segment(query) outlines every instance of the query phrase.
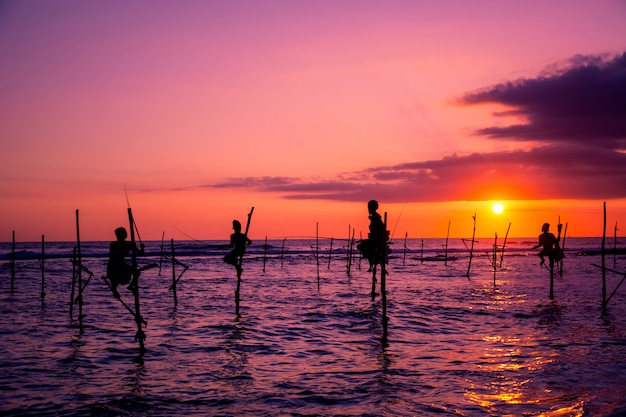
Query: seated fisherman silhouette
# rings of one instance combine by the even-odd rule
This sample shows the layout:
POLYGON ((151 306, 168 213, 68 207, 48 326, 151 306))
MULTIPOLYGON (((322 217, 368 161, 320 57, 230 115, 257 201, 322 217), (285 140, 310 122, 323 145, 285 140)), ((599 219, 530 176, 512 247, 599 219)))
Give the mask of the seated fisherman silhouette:
POLYGON ((538 244, 531 249, 542 247, 542 250, 537 254, 541 259, 540 266, 545 265, 545 256, 548 256, 551 268, 554 264, 554 261, 560 261, 563 257, 563 253, 559 245, 560 237, 562 226, 560 223, 558 226, 558 237, 549 231, 550 224, 545 222, 542 226, 542 232, 538 237, 538 244))
POLYGON ((126 263, 126 257, 133 251, 139 255, 145 255, 143 242, 139 248, 132 242, 126 240, 128 236, 126 229, 122 226, 114 230, 117 240, 110 243, 110 248, 109 259, 107 265, 107 276, 111 283, 113 294, 116 298, 120 297, 117 287, 119 285, 126 285, 130 283, 133 278, 137 278, 140 274, 139 270, 126 263))
POLYGON ((228 264, 235 266, 238 274, 241 274, 242 269, 239 263, 239 258, 245 254, 245 250, 246 244, 249 245, 253 242, 243 233, 241 233, 241 224, 237 219, 232 221, 234 233, 230 234, 230 243, 223 246, 226 248, 232 247, 233 248, 228 254, 224 256, 223 261, 228 264))
POLYGON ((369 265, 368 272, 372 271, 373 267, 381 263, 386 249, 387 249, 387 242, 389 238, 389 233, 386 229, 380 214, 377 212, 379 205, 376 200, 370 200, 368 203, 368 217, 370 221, 368 239, 362 241, 357 245, 357 249, 361 251, 362 255, 368 259, 369 265))

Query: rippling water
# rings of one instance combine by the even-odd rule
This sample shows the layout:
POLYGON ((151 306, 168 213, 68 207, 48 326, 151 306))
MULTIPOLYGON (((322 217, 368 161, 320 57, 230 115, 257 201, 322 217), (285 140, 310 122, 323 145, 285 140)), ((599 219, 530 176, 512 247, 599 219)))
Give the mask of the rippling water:
MULTIPOLYGON (((77 305, 69 317, 72 243, 47 243, 44 266, 45 298, 41 299, 40 243, 18 244, 14 288, 11 293, 10 245, 0 245, 0 365, 0 413, 9 416, 141 416, 272 415, 410 416, 439 415, 586 416, 626 415, 626 287, 621 287, 610 301, 606 317, 601 314, 602 275, 599 255, 577 256, 577 252, 599 248, 599 239, 568 239, 562 276, 555 275, 555 300, 549 300, 549 271, 539 266, 530 242, 510 242, 495 275, 488 254, 491 242, 478 243, 468 279, 468 253, 460 242, 452 243, 447 264, 440 260, 442 240, 409 240, 407 252, 398 241, 388 267, 388 340, 382 340, 381 297, 370 298, 371 275, 356 257, 347 271, 346 242, 323 240, 272 241, 269 248, 254 244, 245 258, 239 317, 235 313, 236 272, 220 260, 224 252, 197 242, 176 242, 177 259, 189 266, 177 285, 178 305, 169 289, 173 276, 171 263, 144 272, 140 280, 141 312, 147 323, 146 353, 140 356, 134 319, 99 278, 105 271, 107 242, 83 243, 84 265, 95 273, 84 291, 83 326, 79 325, 77 305)), ((139 263, 160 262, 160 242, 145 242, 150 252, 139 263)), ((607 274, 607 291, 610 295, 622 276, 607 274)), ((615 270, 625 270, 626 256, 617 256, 615 270)), ((121 297, 133 306, 132 294, 124 290, 121 297)), ((606 266, 614 267, 611 256, 606 266)))

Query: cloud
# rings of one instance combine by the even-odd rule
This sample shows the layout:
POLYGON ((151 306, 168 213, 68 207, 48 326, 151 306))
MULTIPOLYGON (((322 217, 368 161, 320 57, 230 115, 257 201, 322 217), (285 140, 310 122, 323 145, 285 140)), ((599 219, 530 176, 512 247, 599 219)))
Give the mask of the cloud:
POLYGON ((488 127, 478 130, 477 134, 492 138, 504 138, 521 141, 543 141, 551 143, 561 143, 598 146, 611 149, 626 148, 626 53, 609 59, 597 56, 576 56, 563 65, 549 67, 539 78, 523 79, 500 84, 466 94, 459 99, 460 104, 468 105, 490 103, 498 103, 511 107, 514 113, 524 117, 529 123, 504 127, 488 127))
POLYGON ((277 193, 288 199, 313 199, 343 201, 365 201, 374 198, 387 202, 417 202, 510 199, 609 199, 626 197, 626 111, 626 53, 611 59, 578 56, 561 65, 551 67, 538 77, 503 83, 463 95, 458 102, 463 105, 497 103, 510 107, 512 112, 524 117, 526 124, 478 129, 476 133, 489 138, 542 143, 534 149, 447 156, 439 160, 411 162, 339 174, 330 178, 266 177, 232 178, 210 187, 245 188, 263 192, 277 193))

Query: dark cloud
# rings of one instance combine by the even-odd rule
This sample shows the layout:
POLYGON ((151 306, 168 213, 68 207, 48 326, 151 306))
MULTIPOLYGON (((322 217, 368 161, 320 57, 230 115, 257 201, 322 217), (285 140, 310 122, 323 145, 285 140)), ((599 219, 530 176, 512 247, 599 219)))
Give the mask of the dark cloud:
POLYGON ((512 81, 465 94, 458 102, 466 105, 488 103, 497 103, 512 107, 512 113, 524 116, 528 123, 504 127, 488 127, 477 131, 478 134, 493 138, 506 138, 522 141, 543 141, 551 143, 560 142, 590 144, 611 149, 624 148, 626 141, 626 53, 610 59, 596 56, 578 56, 568 61, 565 66, 552 66, 537 78, 512 81))
POLYGON ((375 167, 361 171, 340 174, 332 178, 312 179, 289 177, 252 177, 231 179, 211 187, 242 187, 259 191, 278 193, 288 199, 312 199, 346 201, 366 201, 374 197, 384 202, 414 202, 505 199, 610 199, 626 197, 626 54, 609 59, 598 57, 576 57, 563 66, 549 68, 537 78, 504 83, 464 95, 460 102, 465 105, 485 103, 497 103, 509 106, 512 110, 496 115, 519 114, 529 122, 522 125, 483 128, 476 133, 492 138, 505 138, 521 141, 540 141, 543 145, 529 150, 447 156, 439 160, 405 163, 391 166, 375 167))

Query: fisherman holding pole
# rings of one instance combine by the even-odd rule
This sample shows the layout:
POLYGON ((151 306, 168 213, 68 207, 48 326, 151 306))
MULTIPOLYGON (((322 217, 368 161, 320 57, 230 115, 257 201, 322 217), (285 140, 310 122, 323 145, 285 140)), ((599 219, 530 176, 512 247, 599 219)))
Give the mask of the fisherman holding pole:
POLYGON ((545 222, 542 227, 542 232, 538 237, 538 244, 531 249, 536 249, 542 246, 542 250, 537 254, 541 259, 540 266, 545 265, 545 256, 548 256, 551 269, 553 266, 555 261, 560 261, 564 257, 559 245, 560 237, 562 226, 560 223, 558 226, 558 238, 553 233, 549 232, 550 224, 545 222))
POLYGON ((235 266, 238 276, 240 276, 242 269, 239 259, 245 252, 245 246, 253 243, 247 236, 247 235, 241 232, 242 226, 238 220, 234 220, 232 221, 234 233, 230 234, 230 244, 222 246, 225 248, 233 248, 228 254, 224 256, 223 261, 228 264, 235 266))
POLYGON ((118 227, 114 232, 117 240, 110 243, 110 253, 107 265, 107 276, 111 283, 111 287, 114 297, 119 298, 120 294, 117 290, 117 286, 121 284, 126 285, 130 283, 132 279, 138 277, 140 273, 139 269, 126 263, 126 257, 132 252, 144 256, 144 245, 142 242, 138 248, 134 241, 127 241, 128 234, 126 228, 122 227, 118 227))

